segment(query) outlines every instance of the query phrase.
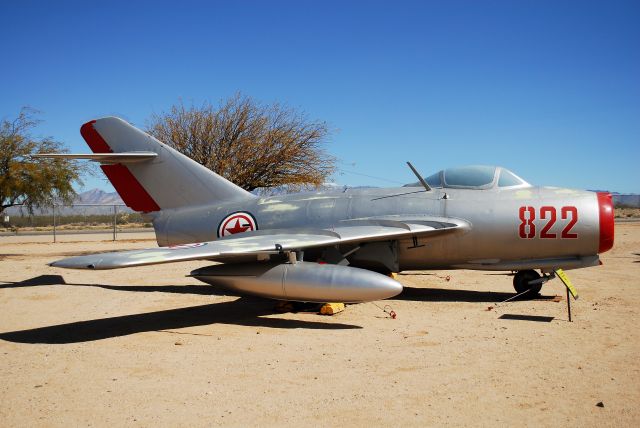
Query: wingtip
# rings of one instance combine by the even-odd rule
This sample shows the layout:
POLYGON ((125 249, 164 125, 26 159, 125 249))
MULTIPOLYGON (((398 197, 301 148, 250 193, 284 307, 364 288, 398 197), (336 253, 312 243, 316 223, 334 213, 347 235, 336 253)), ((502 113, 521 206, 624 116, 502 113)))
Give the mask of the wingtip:
POLYGON ((84 265, 77 262, 73 263, 72 259, 68 259, 60 260, 48 263, 47 265, 51 267, 57 268, 72 269, 91 269, 96 270, 96 263, 91 263, 84 265))

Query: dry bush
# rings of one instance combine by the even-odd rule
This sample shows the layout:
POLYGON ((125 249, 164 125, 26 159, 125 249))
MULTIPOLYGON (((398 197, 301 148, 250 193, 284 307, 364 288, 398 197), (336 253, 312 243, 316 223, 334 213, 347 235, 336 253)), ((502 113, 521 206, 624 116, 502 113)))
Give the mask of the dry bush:
POLYGON ((153 115, 147 126, 147 132, 213 171, 247 190, 285 186, 291 189, 307 188, 320 186, 334 170, 335 158, 327 154, 322 147, 330 133, 325 122, 308 120, 304 114, 279 104, 264 106, 248 97, 237 94, 231 98, 223 101, 217 106, 206 103, 199 107, 194 106, 186 107, 181 100, 167 112, 153 115))

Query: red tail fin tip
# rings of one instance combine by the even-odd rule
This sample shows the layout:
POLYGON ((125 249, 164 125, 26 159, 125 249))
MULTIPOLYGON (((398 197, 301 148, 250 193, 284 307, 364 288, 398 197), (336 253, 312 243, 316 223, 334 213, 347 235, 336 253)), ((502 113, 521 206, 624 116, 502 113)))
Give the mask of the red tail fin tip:
MULTIPOLYGON (((127 206, 136 211, 146 212, 159 211, 160 207, 144 188, 131 172, 127 166, 120 164, 114 164, 112 165, 101 165, 101 168, 107 177, 127 206)), ((105 140, 94 127, 95 120, 83 124, 80 130, 82 136, 94 153, 112 153, 113 151, 105 140)))

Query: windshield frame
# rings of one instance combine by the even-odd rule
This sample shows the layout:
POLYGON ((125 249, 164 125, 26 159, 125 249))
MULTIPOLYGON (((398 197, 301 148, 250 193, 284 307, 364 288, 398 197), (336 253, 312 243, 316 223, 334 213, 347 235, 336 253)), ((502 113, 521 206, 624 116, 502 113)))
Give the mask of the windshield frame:
MULTIPOLYGON (((470 166, 487 166, 495 169, 492 181, 489 183, 478 186, 460 185, 454 185, 446 183, 446 171, 453 168, 446 168, 432 174, 423 177, 432 188, 443 189, 490 190, 488 189, 507 190, 531 187, 533 186, 509 169, 500 166, 484 165, 467 165, 470 166), (521 181, 519 184, 508 186, 499 186, 498 184, 504 170, 505 171, 521 181), (439 182, 434 184, 433 177, 437 177, 439 182)), ((405 184, 404 187, 421 187, 420 182, 405 184)), ((465 167, 464 165, 459 168, 465 167)))

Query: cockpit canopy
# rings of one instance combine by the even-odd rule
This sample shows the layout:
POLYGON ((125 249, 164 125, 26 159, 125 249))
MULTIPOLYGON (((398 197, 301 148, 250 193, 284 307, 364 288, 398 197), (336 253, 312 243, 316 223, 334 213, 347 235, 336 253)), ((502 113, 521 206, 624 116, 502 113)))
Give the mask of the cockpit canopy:
MULTIPOLYGON (((490 189, 495 187, 502 188, 529 187, 530 185, 512 172, 505 168, 493 166, 475 165, 471 166, 467 166, 448 168, 440 171, 424 179, 431 187, 440 188, 477 189, 490 189)), ((407 185, 404 187, 417 187, 421 186, 419 182, 415 182, 407 185)))

